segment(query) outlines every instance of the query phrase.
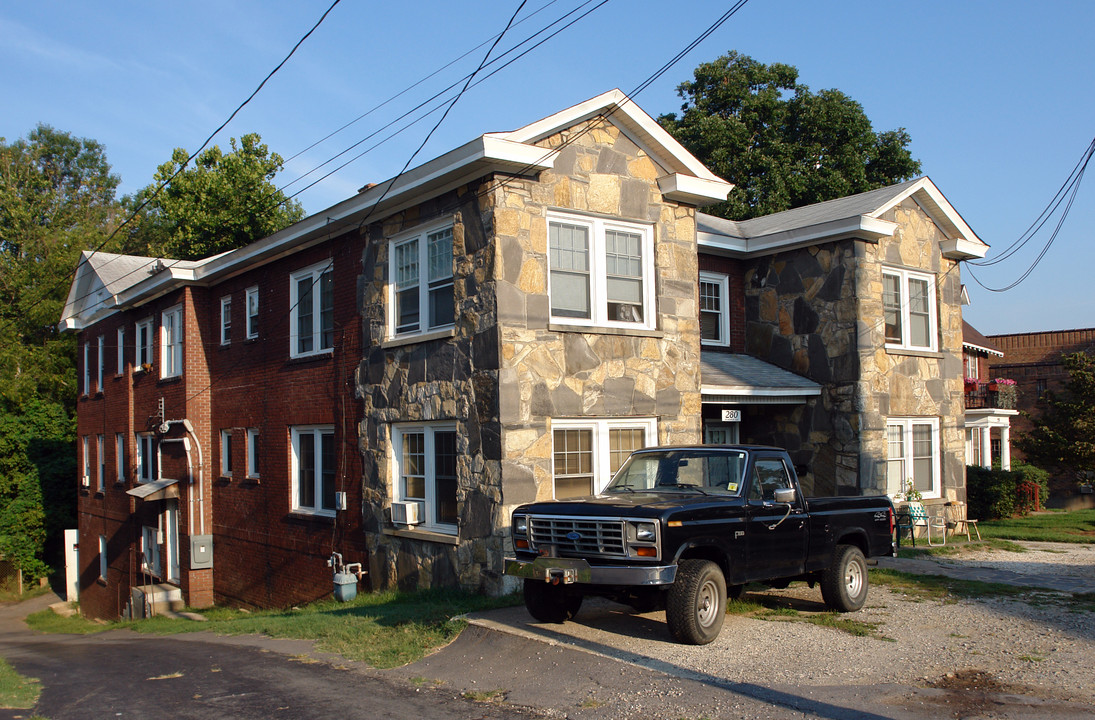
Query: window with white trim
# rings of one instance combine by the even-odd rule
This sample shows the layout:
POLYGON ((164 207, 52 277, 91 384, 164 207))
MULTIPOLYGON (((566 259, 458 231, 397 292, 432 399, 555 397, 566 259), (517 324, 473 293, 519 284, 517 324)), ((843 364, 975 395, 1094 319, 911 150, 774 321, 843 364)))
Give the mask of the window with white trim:
POLYGON ((96 465, 97 469, 96 478, 96 489, 101 492, 105 490, 105 442, 104 435, 100 434, 96 436, 96 465))
POLYGON ((183 310, 181 304, 165 310, 162 314, 161 335, 161 378, 168 378, 181 376, 183 372, 183 338, 184 334, 183 317, 183 310))
POLYGON ((84 481, 88 484, 90 484, 90 468, 89 445, 89 437, 85 435, 81 437, 82 447, 82 452, 81 457, 82 461, 81 468, 81 475, 84 481))
POLYGON ((90 386, 91 379, 89 360, 90 352, 89 347, 90 341, 85 339, 82 349, 83 368, 82 379, 82 394, 87 395, 91 395, 90 386))
POLYGON ((150 317, 136 323, 135 328, 135 363, 137 367, 141 367, 145 365, 151 365, 152 361, 153 323, 153 318, 150 317))
POLYGON ((108 568, 108 554, 107 556, 108 546, 106 535, 98 535, 99 557, 99 579, 105 582, 107 578, 108 568))
POLYGON ((701 344, 715 346, 729 346, 729 332, 730 334, 728 304, 729 298, 729 278, 724 274, 705 272, 699 272, 699 311, 701 344))
POLYGON ((117 330, 116 361, 116 373, 120 375, 124 374, 125 368, 125 355, 124 351, 125 347, 125 327, 121 326, 117 330))
POLYGON ((443 224, 420 228, 395 236, 391 241, 389 261, 389 318, 390 336, 406 336, 424 333, 452 326, 455 322, 453 260, 453 231, 451 222, 446 220, 443 224))
POLYGON ((259 296, 259 287, 250 287, 245 292, 246 322, 246 339, 254 339, 258 337, 259 296))
POLYGON ((249 428, 246 433, 247 447, 247 477, 257 479, 260 477, 259 466, 260 430, 257 428, 249 428))
POLYGON ((96 389, 99 394, 103 393, 104 389, 104 384, 103 380, 104 376, 105 358, 105 336, 101 335, 98 337, 97 356, 97 385, 96 389))
POLYGON ((155 436, 150 433, 138 433, 136 437, 138 482, 144 483, 151 482, 156 479, 158 462, 157 451, 158 450, 155 436))
POLYGON ((914 487, 925 498, 941 498, 941 470, 940 427, 938 418, 889 418, 886 424, 887 446, 887 495, 893 495, 906 492, 908 481, 912 481, 914 487))
POLYGON ((937 350, 937 309, 935 276, 900 268, 884 267, 882 271, 884 323, 886 345, 891 348, 933 351, 937 350))
POLYGON ((232 433, 230 429, 226 430, 221 430, 220 435, 221 477, 232 477, 232 433))
POLYGON ((332 261, 328 260, 320 264, 292 273, 290 280, 290 357, 303 357, 329 352, 333 347, 334 328, 333 313, 333 282, 332 261))
POLYGON ((123 483, 127 480, 126 463, 126 450, 125 435, 122 433, 116 433, 116 483, 123 483))
POLYGON ((230 295, 221 298, 220 303, 220 341, 221 345, 229 345, 231 341, 232 312, 232 299, 230 295))
POLYGON ((333 426, 300 426, 292 428, 291 434, 292 466, 292 511, 302 513, 329 516, 333 517, 335 513, 335 481, 336 459, 333 426))
POLYGON ((971 352, 965 355, 965 378, 978 379, 979 377, 979 369, 978 356, 971 352))
POLYGON ((549 271, 549 293, 552 319, 559 323, 579 325, 649 329, 655 328, 654 293, 653 230, 651 226, 598 218, 550 213, 548 217, 549 271))
POLYGON ((458 482, 457 477, 458 437, 455 425, 448 423, 439 424, 394 426, 392 432, 393 457, 395 485, 393 495, 396 501, 415 501, 423 504, 421 516, 423 522, 416 527, 441 533, 456 534, 458 519, 457 490, 458 482))
POLYGON ((657 427, 655 418, 626 418, 622 419, 555 419, 551 421, 553 448, 553 492, 556 499, 587 496, 601 492, 631 452, 657 443, 657 427))
POLYGON ((982 433, 985 429, 978 427, 967 427, 966 432, 966 465, 971 466, 982 466, 982 433))

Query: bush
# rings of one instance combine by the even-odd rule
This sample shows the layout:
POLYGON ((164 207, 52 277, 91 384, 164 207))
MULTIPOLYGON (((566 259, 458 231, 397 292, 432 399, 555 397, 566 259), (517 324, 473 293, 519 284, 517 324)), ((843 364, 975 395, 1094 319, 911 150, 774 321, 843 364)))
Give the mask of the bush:
POLYGON ((1034 509, 1039 509, 1044 508, 1049 497, 1050 492, 1049 485, 1050 473, 1040 468, 1024 463, 1012 463, 1012 471, 1020 474, 1022 482, 1030 483, 1038 486, 1039 490, 1039 503, 1040 507, 1034 509))
POLYGON ((967 493, 968 517, 985 520, 1013 517, 1016 511, 1017 485, 1021 478, 1018 472, 984 468, 977 466, 967 466, 966 478, 967 482, 967 493))

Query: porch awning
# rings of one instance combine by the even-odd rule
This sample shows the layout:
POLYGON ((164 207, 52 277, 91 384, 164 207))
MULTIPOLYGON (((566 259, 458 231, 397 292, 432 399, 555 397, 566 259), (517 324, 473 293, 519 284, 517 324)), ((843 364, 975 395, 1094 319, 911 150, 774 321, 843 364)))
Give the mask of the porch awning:
POLYGON ((175 499, 179 498, 178 479, 161 479, 155 481, 139 484, 135 487, 126 491, 130 495, 135 497, 143 501, 152 501, 168 499, 175 499))
POLYGON ((707 351, 701 353, 701 402, 706 403, 767 404, 801 404, 821 394, 821 385, 804 377, 748 355, 707 351))

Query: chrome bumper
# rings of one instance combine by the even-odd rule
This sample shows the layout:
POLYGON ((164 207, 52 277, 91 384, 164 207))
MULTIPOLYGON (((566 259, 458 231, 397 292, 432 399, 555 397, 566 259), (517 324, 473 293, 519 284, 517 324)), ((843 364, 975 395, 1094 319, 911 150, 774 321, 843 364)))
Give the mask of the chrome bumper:
POLYGON ((505 559, 505 575, 556 583, 569 584, 575 583, 607 585, 636 586, 668 585, 674 582, 677 565, 655 566, 614 566, 590 565, 585 559, 575 558, 540 557, 532 561, 527 561, 511 558, 505 559))

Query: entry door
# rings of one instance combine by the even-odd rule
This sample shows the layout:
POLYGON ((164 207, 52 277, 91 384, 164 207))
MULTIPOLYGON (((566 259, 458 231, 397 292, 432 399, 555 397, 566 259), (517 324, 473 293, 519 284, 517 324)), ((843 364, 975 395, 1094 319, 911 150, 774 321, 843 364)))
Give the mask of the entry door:
POLYGON ((152 526, 142 526, 142 570, 158 578, 161 577, 161 567, 159 533, 159 528, 152 526))
POLYGON ((736 444, 739 442, 738 423, 716 424, 712 423, 705 426, 705 431, 704 444, 736 444))
POLYGON ((748 517, 747 533, 750 575, 758 579, 793 576, 803 573, 807 538, 805 515, 800 499, 796 498, 788 514, 787 505, 774 503, 775 489, 793 487, 788 470, 782 459, 777 457, 762 458, 755 461, 747 495, 748 517))
POLYGON ((179 557, 178 512, 178 499, 167 500, 163 519, 165 548, 167 561, 167 581, 178 582, 180 578, 179 557))

